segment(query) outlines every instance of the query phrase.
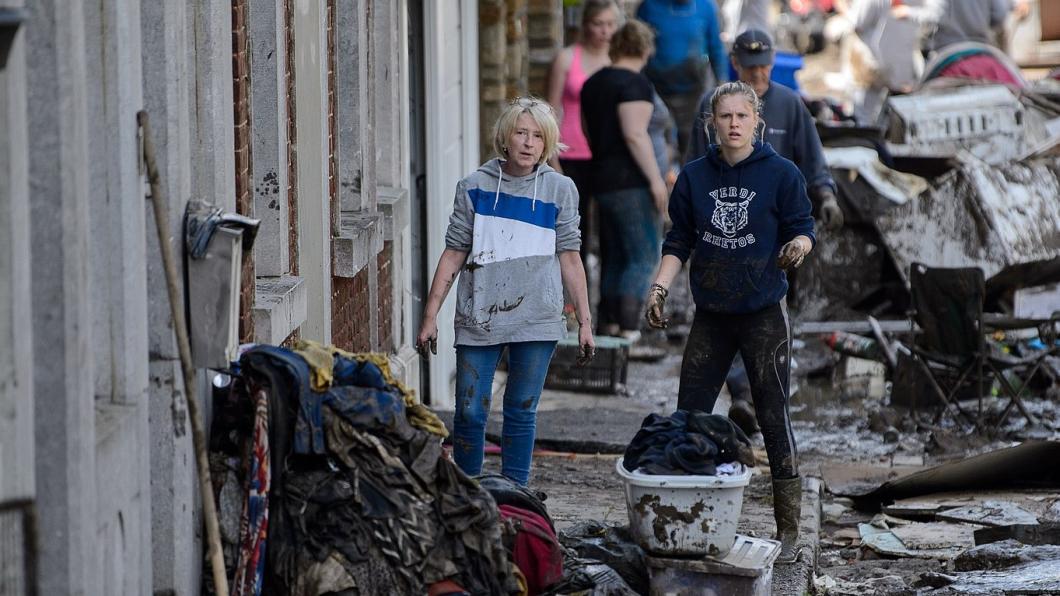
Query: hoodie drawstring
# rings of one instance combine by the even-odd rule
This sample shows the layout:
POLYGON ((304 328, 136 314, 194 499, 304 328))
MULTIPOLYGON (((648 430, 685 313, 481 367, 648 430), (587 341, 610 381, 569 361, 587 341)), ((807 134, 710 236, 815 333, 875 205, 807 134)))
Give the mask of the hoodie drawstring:
POLYGON ((532 212, 536 210, 536 196, 537 184, 538 176, 540 172, 540 166, 535 169, 534 184, 532 198, 532 212))
MULTIPOLYGON (((501 182, 503 178, 503 171, 500 164, 500 160, 497 161, 498 169, 498 183, 495 195, 495 199, 493 209, 496 210, 499 200, 501 189, 501 182)), ((534 182, 532 198, 532 211, 536 211, 536 195, 538 175, 540 174, 541 168, 539 165, 535 170, 534 182)))
POLYGON ((495 201, 493 207, 494 210, 496 210, 499 201, 499 197, 501 189, 501 184, 503 177, 503 171, 501 167, 501 163, 499 159, 497 162, 498 168, 498 183, 495 196, 495 201))

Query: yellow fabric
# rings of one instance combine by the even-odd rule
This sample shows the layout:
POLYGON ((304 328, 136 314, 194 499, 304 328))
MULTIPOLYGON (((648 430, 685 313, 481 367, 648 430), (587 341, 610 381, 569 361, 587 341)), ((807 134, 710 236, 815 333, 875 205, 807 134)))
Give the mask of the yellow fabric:
POLYGON ((314 391, 325 391, 330 387, 333 380, 333 357, 337 355, 352 359, 358 362, 369 362, 379 368, 386 383, 401 392, 406 410, 406 416, 410 424, 420 429, 444 438, 449 434, 444 424, 433 411, 418 401, 414 392, 394 377, 389 368, 389 360, 385 354, 377 353, 351 353, 331 345, 326 346, 309 340, 298 340, 294 346, 294 351, 303 357, 311 368, 311 386, 314 391))
POLYGON ((310 378, 312 390, 318 392, 326 391, 330 387, 333 380, 333 354, 331 349, 313 341, 299 340, 294 343, 294 351, 305 359, 310 368, 310 378))
POLYGON ((519 588, 518 596, 529 596, 528 582, 524 575, 521 571, 514 563, 510 563, 511 570, 517 581, 519 588))

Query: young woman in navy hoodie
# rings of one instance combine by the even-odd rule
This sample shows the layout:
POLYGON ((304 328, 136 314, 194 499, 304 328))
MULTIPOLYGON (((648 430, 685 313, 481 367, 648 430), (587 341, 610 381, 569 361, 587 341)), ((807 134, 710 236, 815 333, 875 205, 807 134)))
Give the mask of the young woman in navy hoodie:
POLYGON ((788 285, 784 270, 798 267, 815 243, 811 206, 802 174, 793 163, 777 155, 770 145, 755 139, 763 123, 760 117, 761 101, 750 86, 740 81, 719 86, 712 97, 710 119, 718 143, 710 146, 705 157, 690 162, 681 173, 670 198, 669 212, 673 225, 663 245, 661 265, 649 294, 647 318, 651 327, 665 328, 664 306, 669 287, 684 262, 691 257, 689 272, 696 312, 683 357, 677 408, 711 412, 737 350, 742 354, 748 370, 753 400, 769 459, 773 487, 777 537, 782 543, 781 561, 795 560, 802 487, 798 474, 796 448, 788 413, 790 333, 784 300, 788 285))

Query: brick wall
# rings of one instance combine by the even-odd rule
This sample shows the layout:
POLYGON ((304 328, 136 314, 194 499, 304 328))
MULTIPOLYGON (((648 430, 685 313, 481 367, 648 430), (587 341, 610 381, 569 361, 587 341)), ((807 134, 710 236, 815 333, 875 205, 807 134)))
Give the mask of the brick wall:
POLYGON ((371 349, 369 331, 370 327, 370 305, 368 269, 367 266, 353 278, 333 277, 332 314, 332 343, 343 349, 355 352, 365 352, 371 349))
POLYGON ((298 242, 297 163, 296 141, 297 137, 296 111, 294 49, 293 0, 283 0, 285 37, 285 73, 287 120, 287 156, 288 182, 289 252, 291 275, 299 275, 298 242))
MULTIPOLYGON (((249 53, 247 29, 247 0, 231 0, 232 31, 232 65, 234 89, 234 125, 236 209, 239 214, 252 215, 253 210, 251 190, 251 165, 249 53)), ((252 312, 255 294, 255 277, 252 251, 244 251, 243 256, 243 267, 241 273, 239 320, 239 336, 241 342, 253 341, 254 334, 252 312)))
MULTIPOLYGON (((332 341, 337 347, 356 352, 371 351, 371 296, 369 284, 370 267, 366 267, 352 279, 332 276, 332 341)), ((338 224, 341 213, 341 205, 338 193, 338 177, 336 157, 337 130, 336 125, 336 43, 334 27, 336 0, 327 0, 326 8, 327 48, 328 147, 329 151, 328 176, 329 199, 331 204, 333 237, 339 234, 338 224)), ((384 276, 380 270, 379 280, 384 276)))
POLYGON ((543 98, 547 96, 548 75, 553 59, 563 45, 564 32, 563 23, 563 2, 559 0, 529 0, 528 9, 528 46, 529 66, 527 87, 531 93, 543 98))
POLYGON ((507 43, 506 54, 506 92, 509 99, 528 94, 529 55, 527 34, 529 29, 527 0, 506 0, 507 5, 506 14, 506 39, 507 43))
POLYGON ((383 249, 377 257, 378 283, 378 335, 380 347, 380 351, 393 352, 395 346, 392 332, 393 310, 393 270, 392 266, 393 252, 393 242, 384 242, 383 249))

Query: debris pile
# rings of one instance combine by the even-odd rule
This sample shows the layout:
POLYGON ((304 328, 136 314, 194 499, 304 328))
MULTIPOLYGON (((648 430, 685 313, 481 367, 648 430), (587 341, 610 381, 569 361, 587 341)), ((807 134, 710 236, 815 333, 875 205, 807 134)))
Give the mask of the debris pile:
POLYGON ((238 594, 343 594, 426 593, 431 586, 444 585, 478 594, 518 594, 524 590, 502 542, 502 526, 494 498, 441 454, 445 426, 390 375, 385 358, 353 354, 303 341, 296 351, 262 345, 245 352, 233 372, 236 379, 224 398, 215 400, 211 460, 220 483, 220 508, 227 561, 238 594))
POLYGON ((852 481, 857 475, 851 466, 837 466, 823 469, 826 486, 835 497, 823 507, 821 570, 814 582, 820 594, 906 593, 915 588, 920 593, 1001 593, 1016 585, 1024 593, 1056 593, 1060 588, 1060 476, 1048 462, 1060 455, 1060 442, 1034 441, 918 471, 897 470, 899 476, 877 485, 868 480, 883 469, 863 469, 864 482, 852 481))

